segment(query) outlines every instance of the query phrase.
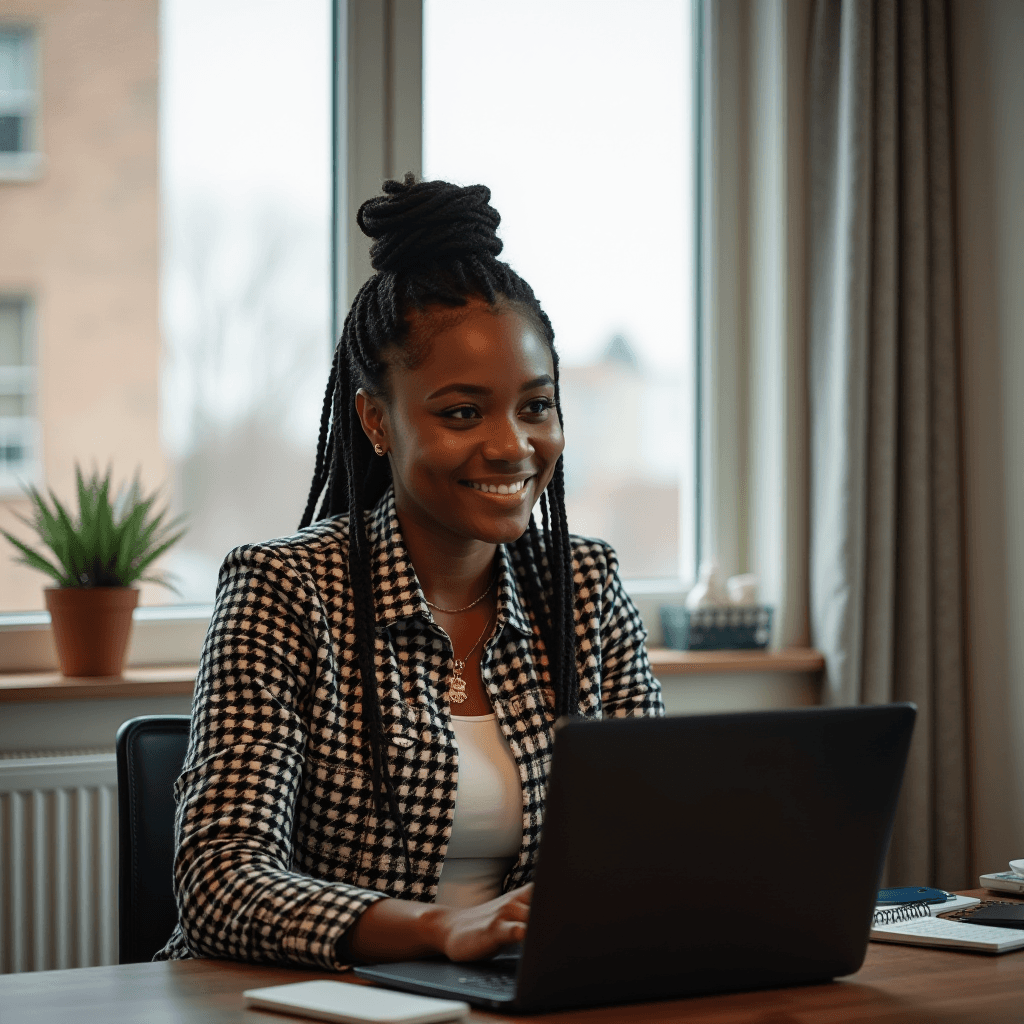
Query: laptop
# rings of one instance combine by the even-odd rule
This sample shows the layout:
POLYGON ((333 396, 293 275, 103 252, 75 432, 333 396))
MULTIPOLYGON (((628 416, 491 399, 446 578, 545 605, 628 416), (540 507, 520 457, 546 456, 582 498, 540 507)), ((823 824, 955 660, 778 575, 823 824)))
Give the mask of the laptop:
POLYGON ((912 703, 675 717, 561 721, 556 728, 529 926, 519 954, 457 964, 443 958, 357 967, 355 973, 385 986, 517 1013, 653 1000, 820 982, 855 972, 862 965, 916 712, 912 703))

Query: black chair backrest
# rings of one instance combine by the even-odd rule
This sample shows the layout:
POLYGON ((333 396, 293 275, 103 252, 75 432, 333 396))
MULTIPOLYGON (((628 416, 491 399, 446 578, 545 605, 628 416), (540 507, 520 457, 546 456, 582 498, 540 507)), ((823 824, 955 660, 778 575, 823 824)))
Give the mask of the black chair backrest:
POLYGON ((190 717, 183 715, 156 715, 134 718, 122 724, 116 735, 119 817, 119 962, 123 964, 148 961, 166 944, 177 922, 177 908, 173 893, 174 809, 173 786, 183 767, 189 737, 190 717))

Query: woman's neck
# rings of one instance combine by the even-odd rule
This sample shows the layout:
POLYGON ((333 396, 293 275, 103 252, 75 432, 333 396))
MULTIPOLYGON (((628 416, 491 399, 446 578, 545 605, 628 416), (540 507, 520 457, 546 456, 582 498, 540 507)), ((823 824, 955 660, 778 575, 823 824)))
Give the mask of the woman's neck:
POLYGON ((493 577, 497 545, 479 540, 451 537, 442 537, 420 530, 415 522, 406 522, 399 513, 399 521, 406 550, 427 600, 444 608, 460 608, 480 597, 493 577))

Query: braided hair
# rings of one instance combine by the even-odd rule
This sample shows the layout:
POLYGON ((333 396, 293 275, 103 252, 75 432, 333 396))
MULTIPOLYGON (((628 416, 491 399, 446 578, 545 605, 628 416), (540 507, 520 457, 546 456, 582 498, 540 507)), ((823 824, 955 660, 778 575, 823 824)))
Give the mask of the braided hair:
MULTIPOLYGON (((554 364, 555 402, 561 424, 557 363, 552 326, 529 285, 498 257, 504 247, 496 232, 501 217, 489 203, 491 190, 481 185, 462 187, 440 181, 416 181, 410 173, 402 181, 385 181, 382 196, 363 202, 356 217, 361 230, 373 240, 369 253, 375 274, 360 288, 346 317, 334 355, 322 411, 314 474, 300 528, 318 519, 345 513, 349 516, 348 571, 355 601, 355 638, 364 724, 368 732, 374 804, 382 817, 385 803, 401 837, 407 869, 412 873, 407 837, 385 753, 386 747, 374 665, 375 633, 370 544, 364 512, 374 506, 392 482, 389 461, 375 457, 356 412, 355 395, 361 387, 374 396, 387 392, 385 349, 395 345, 412 365, 422 353, 409 344, 409 317, 415 312, 465 306, 469 299, 483 299, 493 308, 507 308, 526 319, 546 341, 554 364)), ((556 714, 578 714, 579 688, 575 643, 573 572, 565 507, 562 457, 541 498, 541 526, 531 516, 528 530, 513 544, 520 557, 519 575, 532 617, 546 651, 556 714)))

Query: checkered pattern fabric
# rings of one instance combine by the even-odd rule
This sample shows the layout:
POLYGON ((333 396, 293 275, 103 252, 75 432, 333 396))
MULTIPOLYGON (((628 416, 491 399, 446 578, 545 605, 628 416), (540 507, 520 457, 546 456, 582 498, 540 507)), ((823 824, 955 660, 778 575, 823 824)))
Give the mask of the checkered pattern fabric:
MULTIPOLYGON (((432 618, 405 551, 391 491, 368 516, 372 543, 376 619, 375 664, 390 763, 409 840, 413 874, 408 873, 393 822, 373 811, 355 653, 353 597, 345 575, 348 517, 334 517, 284 539, 232 550, 221 569, 216 606, 203 652, 195 694, 191 738, 183 772, 177 782, 175 884, 180 924, 157 960, 201 956, 338 968, 337 941, 367 907, 384 896, 433 901, 451 830, 460 761, 445 696, 452 665, 451 644, 432 618)), ((523 791, 523 837, 518 859, 504 881, 504 892, 530 881, 541 828, 554 715, 544 645, 533 628, 518 579, 525 570, 510 548, 501 547, 497 623, 482 655, 482 679, 519 768, 523 791)), ((604 542, 573 538, 581 713, 592 717, 664 714, 660 688, 650 669, 641 620, 619 581, 615 554, 604 542)))

